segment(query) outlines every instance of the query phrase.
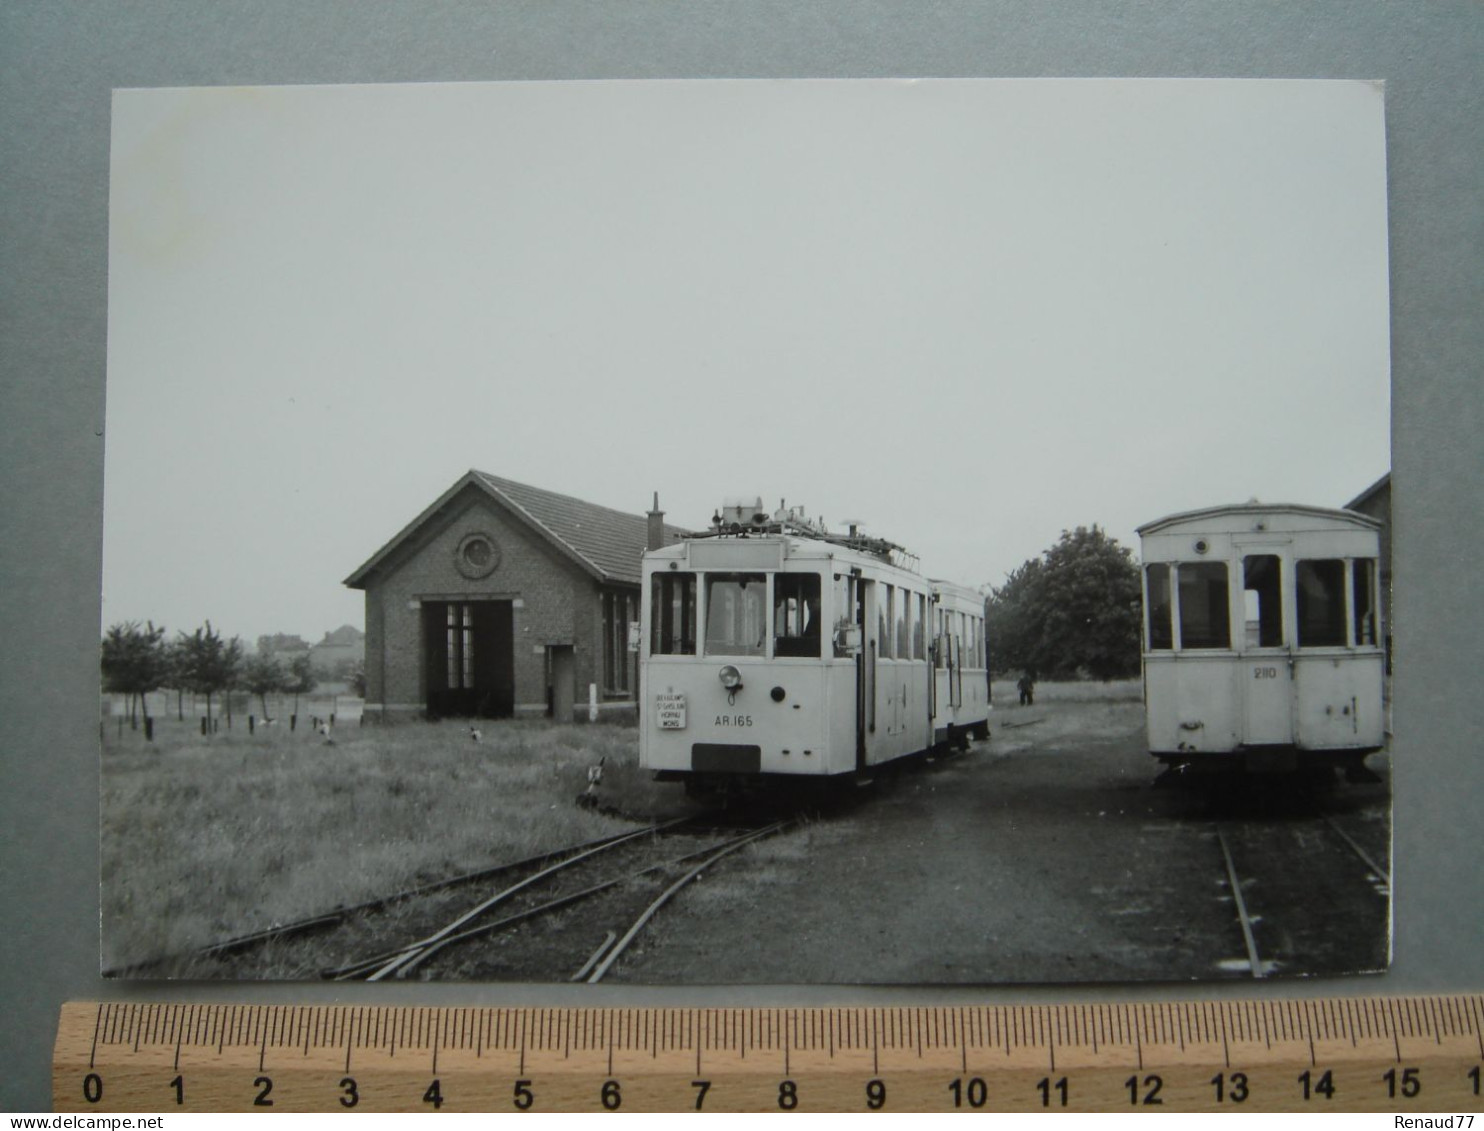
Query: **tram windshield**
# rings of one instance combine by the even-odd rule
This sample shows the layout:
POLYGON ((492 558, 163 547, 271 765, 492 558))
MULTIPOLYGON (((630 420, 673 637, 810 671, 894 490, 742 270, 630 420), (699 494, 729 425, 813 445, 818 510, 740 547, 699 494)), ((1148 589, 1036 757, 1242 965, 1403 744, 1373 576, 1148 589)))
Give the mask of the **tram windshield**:
POLYGON ((691 572, 654 573, 651 588, 651 654, 694 655, 696 648, 696 575, 691 572))
POLYGON ((1225 649, 1230 647, 1227 565, 1223 562, 1189 562, 1178 565, 1180 644, 1181 649, 1225 649))
POLYGON ((781 657, 819 657, 821 646, 821 579, 817 573, 780 573, 774 577, 774 654, 781 657))
POLYGON ((1346 563, 1341 559, 1298 561, 1296 571, 1298 631, 1299 647, 1345 646, 1346 642, 1345 591, 1346 563))
POLYGON ((767 625, 766 578, 763 573, 712 573, 705 576, 706 596, 706 630, 704 648, 706 655, 762 656, 767 625))

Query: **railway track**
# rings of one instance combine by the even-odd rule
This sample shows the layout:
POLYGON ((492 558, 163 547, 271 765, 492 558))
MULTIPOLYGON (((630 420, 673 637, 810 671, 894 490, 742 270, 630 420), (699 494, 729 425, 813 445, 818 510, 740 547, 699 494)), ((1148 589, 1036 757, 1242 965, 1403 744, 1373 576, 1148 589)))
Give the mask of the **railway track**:
MULTIPOLYGON (((715 815, 702 813, 607 836, 429 882, 303 918, 275 924, 201 947, 103 971, 109 977, 153 977, 212 972, 211 967, 230 967, 237 956, 262 952, 291 941, 319 935, 327 936, 360 920, 372 920, 403 905, 445 897, 455 897, 460 890, 507 880, 647 835, 660 835, 669 830, 712 819, 715 815)), ((303 970, 292 976, 313 975, 314 970, 303 970)))
POLYGON ((601 980, 663 905, 719 861, 755 842, 793 827, 794 818, 749 828, 706 828, 692 821, 664 828, 651 828, 566 856, 453 912, 424 918, 432 927, 411 940, 383 948, 322 972, 327 979, 376 981, 417 976, 521 978, 534 981, 601 980))
MULTIPOLYGON (((1389 870, 1377 861, 1384 854, 1368 850, 1334 816, 1316 808, 1311 817, 1297 821, 1224 821, 1213 825, 1227 885, 1241 935, 1246 958, 1224 960, 1220 966, 1229 972, 1244 969, 1257 980, 1289 968, 1312 964, 1318 951, 1345 943, 1358 932, 1374 934, 1373 920, 1389 898, 1391 880, 1389 870)), ((1385 967, 1386 950, 1380 950, 1373 959, 1376 969, 1385 967)))

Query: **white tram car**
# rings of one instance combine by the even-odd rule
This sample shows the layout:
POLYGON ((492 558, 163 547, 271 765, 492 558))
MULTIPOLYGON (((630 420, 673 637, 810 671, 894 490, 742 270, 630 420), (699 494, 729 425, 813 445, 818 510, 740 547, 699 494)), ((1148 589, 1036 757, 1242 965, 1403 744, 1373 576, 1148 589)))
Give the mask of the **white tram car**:
POLYGON ((1362 762, 1384 744, 1384 652, 1377 579, 1380 523, 1354 512, 1305 506, 1249 504, 1179 513, 1140 527, 1145 609, 1143 664, 1148 747, 1173 771, 1228 768, 1251 771, 1285 771, 1313 767, 1344 767, 1351 779, 1373 779, 1362 762))
POLYGON ((970 589, 921 577, 906 551, 880 539, 828 533, 795 508, 768 515, 757 500, 728 500, 710 531, 645 554, 640 680, 641 766, 654 771, 658 780, 685 781, 690 792, 708 793, 767 783, 868 776, 874 767, 939 745, 988 736, 989 696, 982 599, 970 589))

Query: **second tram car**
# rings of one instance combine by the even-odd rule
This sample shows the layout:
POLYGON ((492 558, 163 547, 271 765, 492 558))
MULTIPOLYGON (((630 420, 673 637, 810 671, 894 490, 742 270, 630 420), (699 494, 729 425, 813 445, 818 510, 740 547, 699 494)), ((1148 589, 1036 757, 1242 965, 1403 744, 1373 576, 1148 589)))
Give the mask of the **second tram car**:
POLYGON ((768 515, 757 500, 728 500, 709 531, 647 553, 644 558, 640 690, 641 763, 661 780, 684 781, 693 793, 723 791, 765 783, 867 775, 877 766, 940 745, 988 735, 989 697, 982 599, 972 590, 922 577, 910 555, 892 543, 858 534, 830 534, 795 508, 768 515))
POLYGON ((1341 766, 1352 779, 1374 779, 1363 759, 1384 745, 1384 649, 1378 588, 1379 522, 1354 512, 1306 506, 1249 504, 1178 513, 1140 527, 1145 609, 1143 664, 1148 745, 1151 753, 1175 771, 1227 768, 1250 771, 1283 771, 1341 766))

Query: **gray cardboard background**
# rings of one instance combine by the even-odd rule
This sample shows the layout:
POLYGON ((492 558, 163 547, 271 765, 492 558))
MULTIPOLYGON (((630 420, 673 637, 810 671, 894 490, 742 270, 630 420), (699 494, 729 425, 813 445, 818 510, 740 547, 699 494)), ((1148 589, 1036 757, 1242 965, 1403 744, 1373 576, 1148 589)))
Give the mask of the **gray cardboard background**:
POLYGON ((0 1109, 49 1108, 49 1060, 58 1006, 66 999, 363 1002, 437 1004, 895 1004, 1234 996, 1306 996, 1484 990, 1484 871, 1477 863, 1481 768, 1478 486, 1483 482, 1484 256, 1484 8, 1473 1, 1400 5, 1369 0, 1306 3, 947 0, 933 5, 815 0, 486 3, 329 0, 195 4, 159 2, 22 4, 7 0, 0 8, 0 406, 7 441, 0 452, 0 672, 0 909, 5 956, 0 963, 0 1109), (1330 982, 961 989, 815 987, 689 988, 111 984, 97 978, 96 704, 106 318, 109 91, 128 86, 672 77, 1186 76, 1374 79, 1385 81, 1391 216, 1394 440, 1396 917, 1394 969, 1385 977, 1330 982))

